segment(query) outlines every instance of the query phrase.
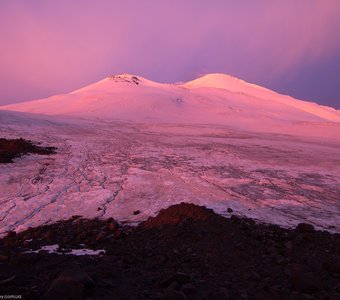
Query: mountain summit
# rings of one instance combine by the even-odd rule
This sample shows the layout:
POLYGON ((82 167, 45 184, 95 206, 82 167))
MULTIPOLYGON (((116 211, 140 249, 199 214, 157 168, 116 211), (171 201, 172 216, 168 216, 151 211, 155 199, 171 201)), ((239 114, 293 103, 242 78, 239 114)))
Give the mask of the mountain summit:
POLYGON ((203 87, 220 88, 227 89, 234 92, 243 92, 250 91, 254 92, 256 90, 261 90, 271 92, 273 92, 258 85, 252 84, 237 78, 233 76, 220 73, 214 73, 210 74, 207 74, 185 84, 185 86, 194 88, 195 87, 203 87))

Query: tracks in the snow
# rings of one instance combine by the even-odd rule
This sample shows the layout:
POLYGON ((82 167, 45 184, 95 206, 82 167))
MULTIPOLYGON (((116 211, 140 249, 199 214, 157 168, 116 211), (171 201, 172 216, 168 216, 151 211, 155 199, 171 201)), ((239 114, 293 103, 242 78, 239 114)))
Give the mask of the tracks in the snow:
MULTIPOLYGON (((319 225, 323 216, 333 220, 340 232, 340 223, 338 219, 340 192, 339 186, 340 176, 319 167, 320 170, 304 167, 302 155, 300 164, 291 164, 291 168, 283 166, 283 162, 297 160, 297 158, 284 156, 300 155, 293 151, 284 152, 275 150, 279 147, 274 144, 266 148, 266 155, 255 152, 262 149, 257 142, 253 144, 248 140, 245 147, 236 138, 216 141, 216 137, 182 136, 145 133, 126 127, 125 133, 114 128, 107 127, 104 131, 98 128, 90 132, 79 130, 78 135, 61 133, 55 133, 53 140, 61 149, 56 155, 46 158, 26 159, 25 163, 18 162, 12 170, 8 169, 6 174, 0 174, 4 179, 4 183, 0 182, 0 190, 7 191, 0 195, 0 202, 2 206, 0 213, 0 234, 14 228, 43 224, 54 218, 66 216, 71 209, 77 211, 76 203, 80 199, 94 202, 93 207, 101 208, 90 215, 97 217, 108 217, 108 212, 124 211, 124 208, 113 205, 116 201, 120 206, 136 205, 137 201, 140 208, 148 202, 148 211, 154 212, 170 199, 179 202, 188 199, 199 199, 202 204, 211 205, 217 202, 221 205, 221 211, 225 210, 232 201, 239 203, 237 214, 247 214, 250 205, 262 221, 269 220, 266 215, 269 210, 274 210, 278 217, 285 219, 304 219, 314 216, 313 223, 319 225), (270 153, 276 156, 277 164, 266 160, 270 153), (49 215, 52 208, 54 215, 49 215), (86 193, 90 196, 82 198, 86 193)), ((35 140, 48 136, 37 133, 35 140)), ((318 155, 316 150, 312 154, 316 159, 318 155)), ((311 155, 309 148, 305 156, 311 155)), ((130 216, 124 215, 125 221, 130 216)), ((312 160, 308 156, 307 162, 312 160)))

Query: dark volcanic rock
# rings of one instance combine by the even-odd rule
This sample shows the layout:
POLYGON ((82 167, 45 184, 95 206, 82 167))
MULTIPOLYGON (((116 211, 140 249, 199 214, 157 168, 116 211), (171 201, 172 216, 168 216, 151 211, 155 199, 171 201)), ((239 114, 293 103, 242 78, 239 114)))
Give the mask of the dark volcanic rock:
POLYGON ((8 139, 0 138, 0 163, 12 163, 14 158, 16 158, 29 153, 44 154, 54 154, 57 149, 54 147, 43 147, 34 145, 32 141, 21 139, 23 138, 17 139, 8 139))
POLYGON ((174 205, 166 209, 162 209, 157 216, 153 218, 149 218, 147 221, 143 222, 141 226, 145 228, 151 228, 158 227, 162 225, 176 225, 182 222, 187 220, 191 221, 196 222, 208 221, 208 219, 217 218, 222 218, 214 213, 212 209, 207 209, 206 207, 198 206, 193 204, 185 203, 174 205))
POLYGON ((83 283, 75 279, 71 276, 65 275, 60 275, 58 278, 53 281, 51 286, 47 291, 45 295, 46 300, 47 299, 53 300, 66 299, 64 300, 70 299, 68 300, 75 299, 80 300, 85 299, 85 287, 83 283))
POLYGON ((161 298, 161 300, 186 300, 188 299, 184 293, 180 291, 172 290, 167 290, 163 295, 161 298))
POLYGON ((313 232, 314 230, 314 229, 313 225, 305 223, 299 223, 296 228, 296 231, 299 232, 313 232))
POLYGON ((96 219, 86 220, 75 216, 69 220, 26 230, 15 235, 7 236, 0 241, 0 294, 20 294, 25 299, 66 299, 72 295, 72 299, 241 299, 295 299, 340 299, 340 235, 312 230, 309 226, 301 225, 298 230, 288 230, 273 225, 257 224, 252 220, 233 216, 229 219, 218 216, 211 210, 191 204, 182 203, 161 211, 155 218, 151 218, 137 227, 124 227, 111 218, 105 221, 96 219), (90 248, 95 250, 104 249, 106 254, 98 256, 79 256, 48 254, 44 252, 25 254, 28 249, 38 250, 41 246, 57 244, 64 249, 90 248))

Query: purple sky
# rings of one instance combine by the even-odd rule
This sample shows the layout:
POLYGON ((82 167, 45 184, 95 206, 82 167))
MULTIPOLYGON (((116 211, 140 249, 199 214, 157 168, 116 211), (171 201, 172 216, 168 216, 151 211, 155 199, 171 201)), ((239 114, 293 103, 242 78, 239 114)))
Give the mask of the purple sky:
POLYGON ((202 74, 215 72, 226 73, 298 98, 311 100, 340 109, 340 0, 287 0, 283 1, 263 0, 129 0, 0 0, 0 104, 4 104, 45 97, 60 93, 68 92, 113 74, 122 73, 133 73, 160 82, 188 81, 202 74))

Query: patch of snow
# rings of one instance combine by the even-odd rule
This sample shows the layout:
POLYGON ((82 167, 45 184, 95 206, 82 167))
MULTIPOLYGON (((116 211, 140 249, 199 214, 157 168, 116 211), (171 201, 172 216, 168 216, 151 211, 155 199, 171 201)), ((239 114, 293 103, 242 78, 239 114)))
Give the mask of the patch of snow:
POLYGON ((38 253, 41 251, 45 251, 49 253, 50 254, 70 255, 81 256, 86 255, 95 256, 105 254, 105 250, 101 249, 100 250, 84 249, 86 248, 80 249, 72 249, 69 251, 65 252, 65 250, 60 248, 58 244, 53 244, 55 245, 50 245, 42 246, 40 249, 36 250, 29 250, 24 252, 27 253, 38 253))
POLYGON ((72 249, 70 253, 68 254, 77 256, 90 255, 100 255, 105 254, 105 250, 99 250, 83 249, 72 249))
POLYGON ((39 249, 34 251, 35 250, 29 250, 24 252, 27 253, 37 253, 41 251, 45 251, 51 254, 53 253, 57 253, 58 248, 59 250, 59 245, 57 244, 53 244, 55 245, 49 245, 43 246, 39 249))

